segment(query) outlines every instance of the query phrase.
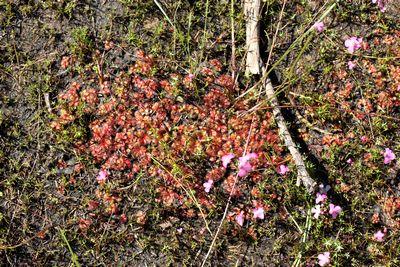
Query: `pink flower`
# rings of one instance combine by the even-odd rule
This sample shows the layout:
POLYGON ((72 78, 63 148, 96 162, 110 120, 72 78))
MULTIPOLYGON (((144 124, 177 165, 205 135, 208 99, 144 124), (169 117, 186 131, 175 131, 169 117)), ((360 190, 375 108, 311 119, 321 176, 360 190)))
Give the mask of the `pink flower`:
POLYGON ((242 210, 237 216, 236 214, 235 221, 239 224, 237 225, 243 226, 244 220, 244 213, 242 210))
POLYGON ((318 219, 318 218, 322 213, 323 215, 323 211, 321 211, 321 206, 319 205, 317 205, 311 209, 311 213, 315 215, 312 216, 316 219, 318 219))
POLYGON ((387 1, 384 0, 372 0, 372 3, 375 3, 373 4, 377 3, 379 8, 380 8, 381 12, 385 12, 386 10, 385 2, 387 1))
POLYGON ((181 234, 183 232, 183 228, 178 228, 176 229, 179 234, 181 234))
POLYGON ((396 157, 392 150, 388 148, 385 148, 384 157, 384 164, 388 164, 393 160, 396 158, 396 157))
POLYGON ((101 184, 105 182, 107 178, 108 174, 106 171, 102 170, 101 170, 98 175, 96 179, 97 179, 97 182, 101 184))
POLYGON ((205 189, 204 189, 206 193, 209 193, 211 188, 213 184, 213 180, 209 179, 211 180, 206 181, 208 182, 203 183, 203 185, 205 189))
POLYGON ((253 210, 253 215, 254 213, 253 218, 255 219, 259 218, 260 219, 264 219, 264 209, 262 207, 258 207, 254 209, 253 210))
POLYGON ((339 206, 335 206, 334 204, 329 204, 329 214, 331 214, 332 218, 335 219, 339 214, 342 210, 343 209, 339 206))
POLYGON ((322 22, 316 22, 313 26, 313 28, 318 32, 320 33, 324 30, 325 26, 324 28, 324 23, 322 22))
POLYGON ((327 197, 327 195, 323 193, 322 194, 320 193, 315 194, 317 195, 316 201, 315 199, 316 204, 320 203, 324 203, 326 201, 327 197))
POLYGON ((356 68, 356 64, 352 61, 348 61, 347 65, 348 63, 348 67, 351 71, 355 66, 356 68))
POLYGON ((364 143, 368 142, 368 137, 367 136, 363 136, 360 138, 362 143, 364 143))
POLYGON ((235 156, 235 155, 231 153, 223 156, 222 157, 222 164, 224 168, 227 168, 228 165, 235 156))
POLYGON ((380 230, 374 234, 374 239, 379 242, 383 242, 384 241, 383 238, 385 235, 385 233, 384 233, 380 230))
POLYGON ((247 175, 249 171, 245 171, 247 170, 240 168, 242 169, 239 169, 238 175, 239 177, 243 177, 247 175))
POLYGON ((283 164, 279 166, 279 170, 278 171, 279 174, 284 175, 288 172, 289 172, 289 168, 285 165, 283 165, 283 164))
POLYGON ((351 158, 349 158, 346 162, 351 165, 352 163, 353 165, 353 159, 351 158))
POLYGON ((330 263, 330 252, 325 252, 323 253, 318 255, 318 263, 320 266, 324 266, 330 263))
POLYGON ((361 48, 362 40, 362 38, 352 37, 351 37, 345 41, 345 45, 350 53, 353 53, 360 48, 361 48))
POLYGON ((246 155, 239 158, 239 168, 242 168, 240 167, 244 165, 251 159, 255 159, 257 158, 257 154, 255 153, 250 153, 246 155))
POLYGON ((250 163, 249 162, 250 159, 254 159, 257 158, 257 154, 255 153, 250 153, 240 158, 239 159, 239 169, 238 176, 243 177, 247 175, 252 169, 252 167, 250 163))

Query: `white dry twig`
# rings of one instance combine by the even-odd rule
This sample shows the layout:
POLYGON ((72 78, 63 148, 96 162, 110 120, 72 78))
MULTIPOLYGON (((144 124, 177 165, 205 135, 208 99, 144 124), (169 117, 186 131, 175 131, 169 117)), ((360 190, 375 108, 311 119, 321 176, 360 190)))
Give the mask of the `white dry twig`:
MULTIPOLYGON (((266 94, 270 102, 273 109, 273 113, 279 129, 279 133, 290 153, 295 163, 297 170, 297 180, 296 185, 299 186, 301 181, 310 193, 313 192, 316 185, 316 183, 310 176, 305 166, 305 164, 300 153, 297 148, 290 134, 288 129, 284 118, 280 110, 278 101, 276 96, 270 79, 266 79, 263 85, 266 94)), ((263 72, 267 71, 263 67, 263 72)))
MULTIPOLYGON (((270 79, 266 78, 261 85, 264 89, 273 110, 273 114, 278 126, 280 136, 291 154, 297 169, 297 180, 296 185, 300 186, 301 181, 306 188, 311 194, 314 190, 316 183, 310 176, 305 166, 305 164, 300 153, 297 148, 290 134, 283 116, 280 109, 278 100, 270 79)), ((247 43, 247 47, 255 49, 251 51, 259 51, 259 38, 258 19, 255 24, 253 19, 247 19, 246 34, 251 34, 251 36, 246 38, 247 43)), ((260 4, 258 0, 246 0, 245 4, 252 4, 251 8, 249 5, 246 10, 251 10, 251 14, 259 14, 260 10, 260 4)), ((249 66, 254 66, 255 62, 259 67, 258 62, 262 62, 258 52, 258 58, 254 58, 255 53, 251 53, 249 51, 247 59, 248 60, 246 65, 253 74, 252 70, 249 66)), ((261 68, 263 76, 267 73, 267 65, 261 68)), ((271 46, 270 55, 272 52, 272 48, 271 46)))
POLYGON ((44 96, 45 103, 49 113, 52 113, 52 110, 49 97, 49 93, 45 93, 44 96))
POLYGON ((244 11, 246 22, 246 45, 247 51, 246 70, 246 74, 260 74, 260 64, 259 35, 259 18, 260 4, 260 0, 245 0, 244 5, 244 11))

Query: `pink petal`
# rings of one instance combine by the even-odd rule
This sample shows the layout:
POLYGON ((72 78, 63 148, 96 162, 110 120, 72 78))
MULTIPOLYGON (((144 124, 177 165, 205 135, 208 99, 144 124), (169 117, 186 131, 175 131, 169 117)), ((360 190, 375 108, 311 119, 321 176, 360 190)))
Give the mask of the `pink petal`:
POLYGON ((241 169, 243 169, 247 171, 251 171, 252 170, 252 166, 251 165, 249 162, 246 162, 242 167, 241 165, 241 169))
POLYGON ((229 154, 228 154, 222 157, 222 164, 224 168, 227 168, 228 165, 235 156, 235 155, 231 153, 229 154))
POLYGON ((241 226, 243 226, 244 220, 244 213, 242 210, 235 218, 236 222, 241 226))
POLYGON ((383 240, 384 242, 383 237, 386 235, 380 230, 374 234, 374 239, 379 242, 383 242, 383 240))
POLYGON ((353 53, 360 48, 361 48, 362 40, 362 38, 358 38, 353 36, 354 37, 351 37, 345 41, 345 45, 350 53, 353 53))
POLYGON ((355 66, 356 68, 356 64, 352 61, 348 61, 348 67, 351 71, 355 66))
POLYGON ((316 204, 325 202, 326 198, 327 200, 327 195, 325 194, 318 193, 316 194, 317 196, 316 201, 315 199, 316 204))
POLYGON ((315 219, 319 219, 318 218, 322 213, 323 215, 323 213, 320 208, 320 205, 317 205, 311 209, 311 213, 315 215, 313 216, 315 219))
POLYGON ((316 22, 313 26, 313 27, 317 32, 321 33, 324 29, 324 23, 322 22, 316 22))
POLYGON ((289 173, 289 168, 285 165, 280 165, 279 168, 278 173, 282 175, 285 175, 288 171, 289 173))
POLYGON ((262 207, 258 207, 258 208, 253 209, 253 215, 254 213, 253 218, 255 219, 259 218, 260 219, 264 219, 264 209, 262 207))
POLYGON ((329 252, 325 252, 323 253, 318 255, 318 260, 319 260, 318 264, 321 266, 324 266, 330 263, 330 254, 329 252))
POLYGON ((333 204, 329 204, 329 214, 331 214, 332 218, 335 219, 341 211, 342 210, 340 206, 336 206, 333 204))
POLYGON ((98 175, 96 179, 97 179, 98 183, 104 183, 106 181, 108 174, 106 171, 102 170, 101 170, 98 175))
POLYGON ((250 153, 246 155, 239 158, 239 167, 243 165, 249 161, 251 159, 256 159, 258 157, 256 153, 250 153))
POLYGON ((250 163, 246 162, 247 163, 243 163, 245 164, 239 167, 239 171, 238 176, 242 177, 247 175, 252 169, 252 167, 250 163))
POLYGON ((388 148, 385 148, 384 157, 384 164, 388 164, 393 160, 396 158, 396 157, 392 150, 388 148))
POLYGON ((211 180, 206 181, 208 182, 203 183, 203 185, 205 189, 204 189, 206 193, 209 193, 211 188, 213 184, 213 180, 209 179, 211 180))
POLYGON ((355 37, 352 37, 350 38, 345 41, 345 45, 347 48, 354 47, 355 41, 355 37))
POLYGON ((381 12, 385 12, 386 11, 386 7, 385 4, 386 6, 385 0, 372 0, 372 3, 377 3, 379 8, 381 12))
POLYGON ((252 169, 252 167, 250 163, 249 162, 250 159, 254 159, 258 157, 256 153, 250 153, 246 155, 239 158, 239 171, 238 176, 242 177, 247 175, 252 169))
POLYGON ((238 175, 239 177, 243 177, 247 175, 248 173, 249 172, 244 169, 239 169, 238 175))
POLYGON ((249 159, 254 159, 258 158, 258 157, 257 153, 253 153, 255 152, 251 153, 250 153, 247 155, 249 159))

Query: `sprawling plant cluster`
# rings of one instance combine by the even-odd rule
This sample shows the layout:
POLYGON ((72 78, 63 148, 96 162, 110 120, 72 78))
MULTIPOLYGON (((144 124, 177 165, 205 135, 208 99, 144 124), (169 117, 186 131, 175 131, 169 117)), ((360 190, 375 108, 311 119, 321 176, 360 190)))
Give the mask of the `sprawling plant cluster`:
MULTIPOLYGON (((253 213, 255 208, 268 210, 268 204, 263 201, 267 195, 273 195, 267 187, 261 188, 259 184, 267 167, 276 171, 283 161, 277 131, 273 126, 272 114, 264 111, 248 112, 253 102, 243 99, 236 100, 239 90, 230 76, 223 73, 221 63, 217 60, 211 60, 197 72, 183 75, 177 74, 162 77, 158 72, 153 58, 140 51, 136 55, 137 61, 126 71, 121 71, 115 76, 92 71, 84 81, 71 83, 65 92, 59 94, 59 113, 52 125, 54 129, 60 132, 69 132, 75 124, 86 125, 87 133, 74 141, 78 152, 89 154, 101 169, 97 180, 100 184, 112 182, 113 173, 120 172, 130 179, 141 176, 144 181, 157 179, 157 201, 168 207, 176 207, 183 208, 189 217, 193 216, 191 206, 198 205, 207 210, 214 209, 218 195, 229 196, 231 193, 236 202, 234 209, 241 218, 258 219, 253 213), (231 162, 223 165, 222 158, 229 154, 231 162), (248 154, 254 155, 243 162, 243 156, 248 154)), ((72 60, 63 58, 63 66, 68 69, 72 60)))

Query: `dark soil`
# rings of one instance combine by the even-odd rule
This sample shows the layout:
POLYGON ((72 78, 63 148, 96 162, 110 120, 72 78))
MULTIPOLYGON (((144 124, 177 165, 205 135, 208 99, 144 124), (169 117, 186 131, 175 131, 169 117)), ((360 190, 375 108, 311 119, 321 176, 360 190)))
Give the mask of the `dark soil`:
MULTIPOLYGON (((74 134, 90 135, 87 125, 76 125, 76 132, 56 132, 49 126, 58 116, 58 95, 74 82, 91 83, 84 79, 94 72, 93 64, 105 50, 107 42, 112 41, 117 48, 106 55, 109 74, 126 71, 137 61, 136 52, 141 50, 154 57, 159 72, 155 74, 159 80, 173 74, 197 73, 211 59, 219 59, 226 73, 236 72, 240 74, 237 84, 241 88, 236 97, 254 84, 255 78, 244 78, 245 32, 241 3, 226 1, 186 1, 110 0, 88 1, 66 0, 14 1, 0 0, 0 261, 3 266, 26 266, 69 265, 96 266, 105 265, 132 266, 201 265, 213 238, 206 230, 200 215, 191 220, 181 212, 157 202, 158 194, 156 187, 141 180, 127 180, 122 173, 115 172, 113 181, 101 188, 95 180, 100 167, 89 155, 76 153, 74 134), (115 214, 87 209, 101 192, 117 199, 119 212, 115 214), (60 65, 63 57, 75 58, 76 64, 73 71, 68 71, 60 65), (236 53, 232 61, 231 16, 234 22, 236 53), (159 2, 176 29, 172 27, 155 2, 159 2)), ((210 266, 291 266, 297 259, 299 266, 316 266, 318 253, 331 251, 331 266, 398 266, 400 253, 398 245, 400 225, 400 180, 398 163, 383 164, 382 152, 388 146, 400 157, 399 103, 395 98, 400 96, 393 88, 400 83, 399 59, 400 55, 400 11, 396 0, 392 1, 384 14, 368 1, 339 1, 326 20, 327 31, 307 36, 285 57, 281 58, 294 42, 315 20, 314 14, 329 5, 315 1, 288 1, 282 22, 283 27, 278 33, 271 62, 281 62, 274 66, 276 90, 280 91, 279 97, 283 110, 313 178, 332 187, 329 198, 344 209, 342 214, 335 222, 327 217, 311 224, 311 209, 315 204, 315 197, 295 186, 296 174, 293 170, 286 179, 276 174, 275 166, 266 167, 259 186, 272 210, 263 222, 251 221, 243 229, 234 224, 233 220, 225 222, 209 261, 210 266), (349 55, 343 45, 348 36, 362 36, 369 45, 361 55, 349 55), (384 243, 376 243, 372 235, 385 227, 389 230, 384 243), (358 70, 352 72, 347 69, 348 60, 357 60, 358 70), (345 88, 351 82, 354 90, 346 96, 345 88), (389 96, 393 100, 389 106, 384 103, 389 96), (375 65, 378 73, 367 72, 375 65), (355 161, 352 165, 345 163, 350 157, 355 161), (372 106, 370 111, 364 101, 370 101, 372 106), (361 136, 367 136, 369 141, 360 141, 361 136), (372 220, 377 213, 378 222, 372 220)), ((264 54, 268 55, 268 48, 275 33, 276 22, 283 1, 267 0, 262 18, 264 54)), ((213 212, 207 215, 211 231, 215 234, 227 200, 221 196, 213 212)), ((194 96, 186 102, 199 104, 194 96)), ((249 103, 255 103, 256 97, 250 95, 249 103)), ((290 167, 290 156, 283 159, 290 167)))

